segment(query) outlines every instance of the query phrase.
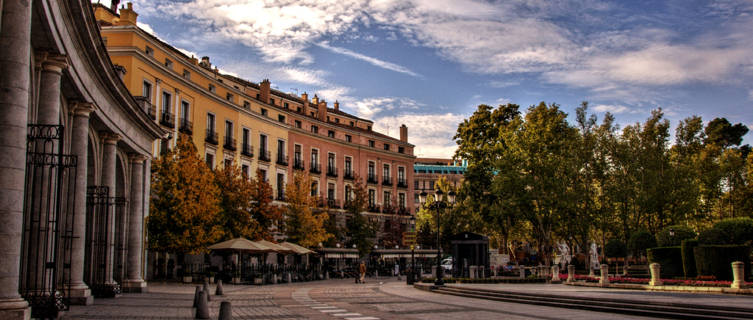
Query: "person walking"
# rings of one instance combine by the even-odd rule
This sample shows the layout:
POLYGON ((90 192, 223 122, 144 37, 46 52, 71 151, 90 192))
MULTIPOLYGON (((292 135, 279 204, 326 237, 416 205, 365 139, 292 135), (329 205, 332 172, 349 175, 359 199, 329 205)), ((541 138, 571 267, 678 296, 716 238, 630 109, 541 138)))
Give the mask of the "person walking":
POLYGON ((362 260, 359 266, 359 271, 360 275, 359 282, 361 283, 365 283, 366 267, 364 260, 363 262, 362 260))

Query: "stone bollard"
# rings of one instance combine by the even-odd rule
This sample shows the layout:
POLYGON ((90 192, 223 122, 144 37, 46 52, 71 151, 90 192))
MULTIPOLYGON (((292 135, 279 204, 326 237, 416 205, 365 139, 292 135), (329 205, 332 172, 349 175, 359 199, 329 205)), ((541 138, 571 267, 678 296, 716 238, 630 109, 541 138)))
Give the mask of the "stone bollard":
POLYGON ((206 293, 207 299, 207 301, 211 301, 210 293, 207 282, 205 282, 203 286, 203 290, 202 291, 206 293))
POLYGON ((552 274, 551 281, 553 283, 560 283, 561 281, 560 277, 559 276, 559 265, 553 265, 551 270, 552 274))
POLYGON ((207 299, 208 295, 206 291, 202 291, 200 294, 199 301, 197 306, 195 315, 195 319, 209 319, 208 301, 207 299))
POLYGON ((736 289, 741 289, 745 288, 744 277, 744 263, 739 261, 736 261, 731 264, 733 273, 733 280, 731 284, 731 288, 736 289))
POLYGON ((232 318, 232 309, 231 302, 227 301, 222 301, 221 303, 218 320, 231 320, 232 318))
POLYGON ((197 307, 200 297, 201 288, 200 286, 196 286, 195 294, 193 303, 192 307, 197 307))
POLYGON ((593 266, 589 266, 589 277, 593 278, 594 276, 595 278, 595 274, 593 266))
POLYGON ((277 274, 273 274, 272 279, 272 284, 277 284, 278 282, 277 274))
POLYGON ((221 296, 224 294, 223 291, 222 280, 220 279, 218 279, 216 288, 215 295, 221 296))
POLYGON ((649 267, 650 271, 651 279, 649 283, 649 286, 659 286, 663 284, 663 283, 660 276, 660 268, 661 268, 659 263, 651 263, 649 267))
POLYGON ((288 272, 287 275, 287 282, 288 284, 292 283, 292 273, 288 272))
POLYGON ((609 284, 609 280, 608 275, 609 266, 606 264, 602 264, 600 267, 600 271, 601 275, 599 283, 600 285, 605 286, 609 284))
POLYGON ((575 282, 575 266, 571 264, 569 264, 567 270, 568 268, 568 275, 567 282, 570 283, 575 282))
POLYGON ((325 274, 324 278, 326 279, 324 280, 328 280, 330 279, 329 272, 330 271, 326 271, 325 274))
POLYGON ((473 265, 469 266, 469 275, 470 279, 473 279, 477 278, 477 266, 473 265))
POLYGON ((479 278, 486 278, 486 268, 485 270, 484 266, 480 266, 477 270, 478 270, 478 274, 479 278))
POLYGON ((519 277, 520 279, 524 279, 525 277, 525 268, 522 266, 520 266, 519 269, 519 277))

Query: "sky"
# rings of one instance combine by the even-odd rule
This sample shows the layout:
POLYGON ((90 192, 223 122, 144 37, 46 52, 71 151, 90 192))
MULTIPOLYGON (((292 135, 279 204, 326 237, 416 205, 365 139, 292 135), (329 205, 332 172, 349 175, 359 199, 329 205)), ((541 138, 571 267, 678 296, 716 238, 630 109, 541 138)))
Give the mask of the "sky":
MULTIPOLYGON (((269 77, 273 87, 283 92, 316 94, 331 103, 338 99, 342 110, 375 121, 374 129, 397 138, 400 124, 409 126, 409 142, 416 145, 415 154, 420 157, 451 157, 456 147, 452 137, 461 121, 471 115, 479 104, 496 105, 514 102, 524 108, 542 101, 559 104, 573 122, 576 107, 588 100, 590 112, 602 119, 605 112, 611 112, 622 127, 647 120, 652 109, 662 108, 674 128, 680 120, 697 114, 706 122, 720 116, 753 128, 753 0, 669 0, 665 1, 533 0, 488 1, 474 0, 294 0, 276 1, 250 0, 134 0, 134 9, 138 14, 139 26, 188 54, 207 57, 224 72, 257 82, 269 77)), ((746 134, 744 143, 753 144, 753 133, 746 134)))

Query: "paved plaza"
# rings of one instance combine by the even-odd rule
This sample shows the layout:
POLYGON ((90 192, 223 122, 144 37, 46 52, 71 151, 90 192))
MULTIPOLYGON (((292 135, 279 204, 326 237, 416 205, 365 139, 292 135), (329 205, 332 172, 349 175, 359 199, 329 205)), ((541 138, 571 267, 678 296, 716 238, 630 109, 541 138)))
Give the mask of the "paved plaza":
MULTIPOLYGON (((416 289, 394 278, 386 279, 371 279, 365 284, 356 284, 351 280, 334 280, 262 286, 244 286, 224 285, 225 296, 220 297, 212 295, 210 303, 210 317, 217 319, 221 301, 231 301, 234 319, 334 319, 357 320, 398 319, 622 319, 642 319, 637 317, 579 310, 510 303, 436 294, 416 289)), ((195 286, 173 283, 149 283, 149 293, 125 294, 113 299, 96 299, 93 306, 72 306, 70 311, 66 312, 62 319, 192 319, 194 315, 192 304, 195 286)), ((210 288, 214 293, 214 284, 210 288)))

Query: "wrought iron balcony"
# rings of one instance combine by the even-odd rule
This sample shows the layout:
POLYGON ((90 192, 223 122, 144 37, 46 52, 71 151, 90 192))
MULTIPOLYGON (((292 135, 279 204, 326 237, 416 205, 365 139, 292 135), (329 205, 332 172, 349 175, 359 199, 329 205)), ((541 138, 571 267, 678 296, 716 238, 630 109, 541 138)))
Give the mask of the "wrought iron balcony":
POLYGON ((378 184, 378 179, 377 175, 373 174, 369 174, 367 179, 367 183, 376 184, 378 184))
POLYGON ((408 188, 408 185, 406 180, 404 179, 398 179, 398 185, 397 183, 398 188, 408 188))
POLYGON ((277 196, 275 200, 280 201, 286 201, 285 192, 284 188, 281 188, 277 190, 277 196))
POLYGON ((193 126, 192 122, 185 118, 180 118, 179 125, 179 130, 182 132, 190 135, 193 131, 193 126))
POLYGON ((333 208, 340 209, 339 201, 335 199, 329 199, 328 197, 327 201, 327 205, 329 208, 333 208))
POLYGON ((386 205, 382 207, 382 213, 388 214, 393 213, 394 209, 391 205, 386 205))
POLYGON ((332 177, 336 177, 338 176, 337 172, 337 168, 334 166, 328 165, 327 176, 332 177))
POLYGON ((210 129, 206 131, 205 141, 208 143, 215 145, 218 145, 218 133, 213 130, 210 129))
POLYGON ((236 139, 231 136, 225 136, 224 141, 223 148, 227 150, 235 151, 237 147, 237 144, 236 139))
POLYGON ((370 204, 368 207, 368 210, 369 212, 378 213, 380 212, 380 208, 379 206, 374 204, 370 204))
POLYGON ((259 155, 259 157, 258 155, 260 161, 269 162, 271 161, 271 156, 270 152, 264 149, 260 148, 259 155))
POLYGON ((163 112, 161 116, 160 123, 161 124, 168 127, 173 128, 175 124, 174 114, 173 116, 170 112, 163 112))
POLYGON ((352 171, 353 170, 345 170, 344 175, 344 179, 349 180, 354 180, 354 175, 352 171))
POLYGON ((301 159, 294 159, 294 169, 299 170, 305 170, 305 165, 303 160, 301 159))
POLYGON ((387 176, 384 176, 382 180, 382 185, 387 186, 391 186, 392 184, 392 182, 391 177, 387 176))
POLYGON ((242 149, 241 153, 243 156, 252 157, 253 157, 253 149, 251 145, 246 143, 242 144, 242 149))
POLYGON ((311 163, 310 168, 310 172, 316 174, 320 174, 321 172, 321 167, 319 163, 311 163))
POLYGON ((276 163, 280 165, 287 166, 288 166, 289 162, 288 160, 288 156, 280 153, 277 154, 277 159, 276 163))
POLYGON ((398 214, 403 215, 410 215, 411 213, 409 209, 407 207, 403 206, 398 209, 398 214))

